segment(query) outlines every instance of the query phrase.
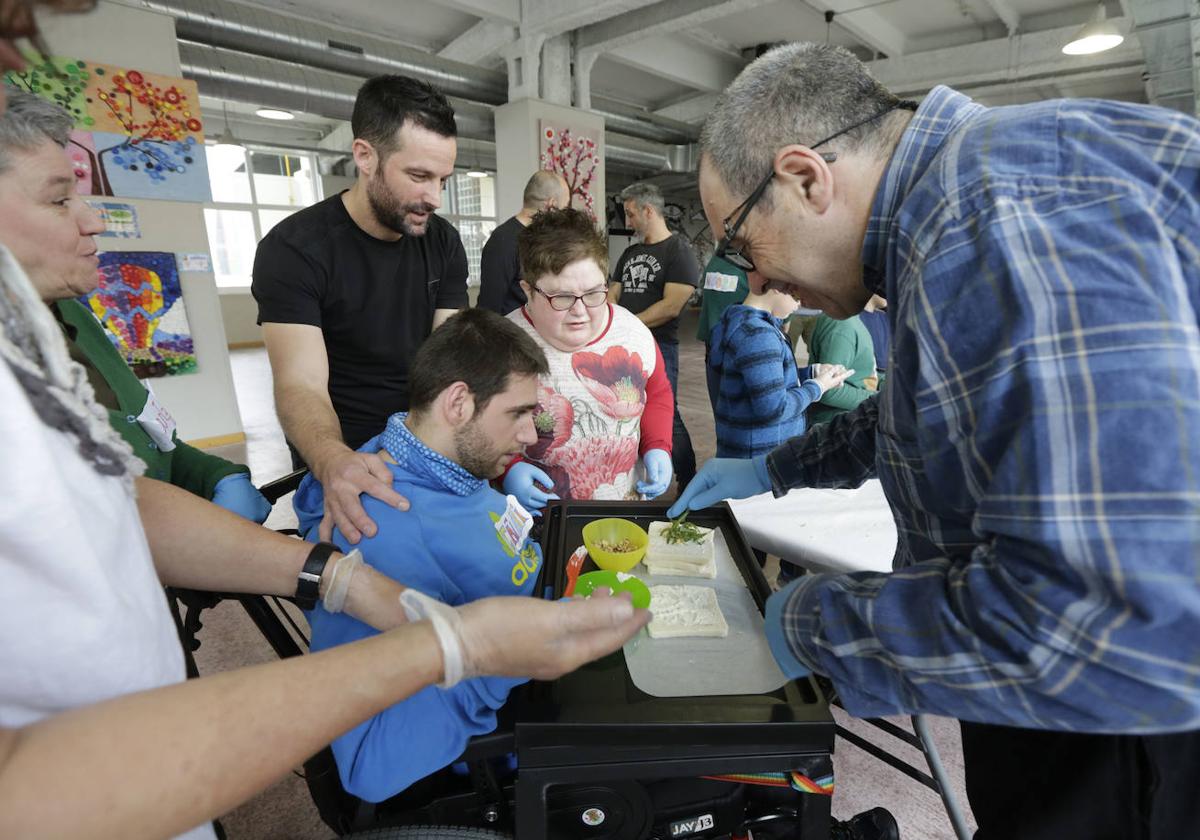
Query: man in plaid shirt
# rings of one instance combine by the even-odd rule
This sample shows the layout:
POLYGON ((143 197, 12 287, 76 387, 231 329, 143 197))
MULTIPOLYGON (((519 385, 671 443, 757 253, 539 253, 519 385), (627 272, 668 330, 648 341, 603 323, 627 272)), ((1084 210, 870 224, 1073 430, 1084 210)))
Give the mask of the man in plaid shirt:
POLYGON ((841 48, 796 43, 772 51, 747 68, 722 97, 703 130, 700 183, 705 209, 727 259, 746 268, 752 287, 777 286, 835 317, 855 315, 874 292, 887 298, 894 342, 888 380, 878 397, 755 460, 708 462, 670 513, 730 498, 800 487, 854 487, 874 475, 882 481, 900 533, 893 572, 803 576, 768 601, 768 636, 780 665, 793 677, 816 671, 831 677, 847 709, 860 716, 927 712, 961 719, 968 791, 983 838, 1200 838, 1200 241, 1200 123, 1178 112, 1116 102, 1067 99, 991 110, 944 86, 933 89, 920 106, 898 100, 841 48))

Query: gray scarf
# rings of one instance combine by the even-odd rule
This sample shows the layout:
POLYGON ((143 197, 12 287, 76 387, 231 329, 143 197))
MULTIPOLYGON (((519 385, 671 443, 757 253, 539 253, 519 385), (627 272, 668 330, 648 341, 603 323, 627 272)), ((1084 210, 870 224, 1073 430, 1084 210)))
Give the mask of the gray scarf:
POLYGON ((144 472, 145 466, 129 445, 110 425, 106 411, 96 403, 84 368, 71 360, 59 327, 47 306, 40 300, 28 278, 8 250, 0 245, 0 355, 26 393, 34 410, 47 426, 61 431, 74 440, 79 455, 101 475, 120 477, 132 494, 134 478, 144 472))

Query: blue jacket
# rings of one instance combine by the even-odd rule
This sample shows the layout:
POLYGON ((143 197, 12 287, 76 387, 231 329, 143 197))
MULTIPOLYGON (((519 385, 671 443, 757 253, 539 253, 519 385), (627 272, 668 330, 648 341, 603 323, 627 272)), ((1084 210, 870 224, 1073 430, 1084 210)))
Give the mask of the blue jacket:
POLYGON ((806 377, 802 385, 791 346, 783 330, 782 321, 763 310, 740 304, 728 307, 710 334, 708 363, 719 379, 718 399, 714 410, 718 457, 748 458, 767 453, 791 437, 803 434, 806 428, 805 410, 821 396, 819 386, 806 377))
MULTIPOLYGON (((505 510, 506 498, 456 464, 424 446, 403 424, 404 414, 392 415, 385 433, 367 442, 359 451, 387 450, 399 463, 391 466, 395 490, 411 501, 411 511, 403 512, 364 495, 364 509, 379 527, 375 538, 363 538, 358 545, 365 562, 380 572, 453 606, 490 596, 531 594, 541 563, 540 548, 530 540, 519 554, 511 553, 493 527, 505 510)), ((458 759, 471 736, 494 731, 497 711, 521 679, 480 677, 465 680, 447 691, 431 686, 374 716, 335 740, 332 746, 343 787, 357 797, 377 803, 458 759)), ((331 614, 319 606, 308 614, 312 631, 311 650, 315 652, 378 634, 373 628, 343 613, 331 614)), ((295 494, 294 505, 305 538, 315 542, 323 506, 323 488, 309 475, 295 494)), ((336 529, 332 541, 345 551, 351 547, 336 529)))

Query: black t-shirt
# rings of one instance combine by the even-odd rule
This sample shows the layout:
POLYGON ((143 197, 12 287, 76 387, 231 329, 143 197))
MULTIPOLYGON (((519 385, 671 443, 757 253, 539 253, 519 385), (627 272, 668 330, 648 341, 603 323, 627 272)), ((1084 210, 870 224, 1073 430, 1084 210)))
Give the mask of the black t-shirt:
POLYGON ((526 227, 514 216, 496 228, 489 237, 482 250, 480 269, 480 290, 476 306, 488 309, 504 316, 525 304, 527 299, 520 286, 521 274, 518 253, 518 236, 526 227))
POLYGON ((329 364, 329 394, 347 445, 354 449, 382 431, 390 414, 408 409, 409 366, 419 346, 431 332, 434 309, 458 309, 467 306, 467 258, 457 230, 445 219, 431 215, 426 235, 389 242, 371 237, 353 222, 339 194, 298 212, 276 225, 260 242, 255 258, 252 290, 259 307, 259 322, 309 324, 322 328, 329 364))
MULTIPOLYGON (((622 287, 619 303, 631 312, 637 314, 663 299, 665 283, 677 283, 698 287, 700 282, 700 265, 689 245, 679 235, 673 234, 666 239, 651 245, 639 243, 630 246, 622 253, 613 272, 611 282, 620 282, 622 287)), ((650 330, 657 341, 672 344, 677 343, 678 317, 650 330)))

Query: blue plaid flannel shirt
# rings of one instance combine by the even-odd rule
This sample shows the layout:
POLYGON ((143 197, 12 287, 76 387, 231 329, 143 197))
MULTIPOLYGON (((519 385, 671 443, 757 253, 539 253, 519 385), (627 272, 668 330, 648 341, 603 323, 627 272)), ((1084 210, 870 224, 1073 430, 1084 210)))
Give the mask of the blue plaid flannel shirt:
POLYGON ((860 716, 925 712, 1012 726, 1096 732, 1144 733, 1200 729, 1200 209, 1200 122, 1175 111, 1107 101, 1065 100, 989 109, 943 86, 927 96, 899 143, 877 192, 863 249, 864 279, 886 296, 894 335, 884 391, 843 416, 779 447, 767 459, 777 495, 793 487, 852 487, 877 474, 894 511, 899 537, 893 572, 801 578, 769 600, 768 623, 773 649, 788 672, 811 668, 832 677, 848 710, 860 716))

